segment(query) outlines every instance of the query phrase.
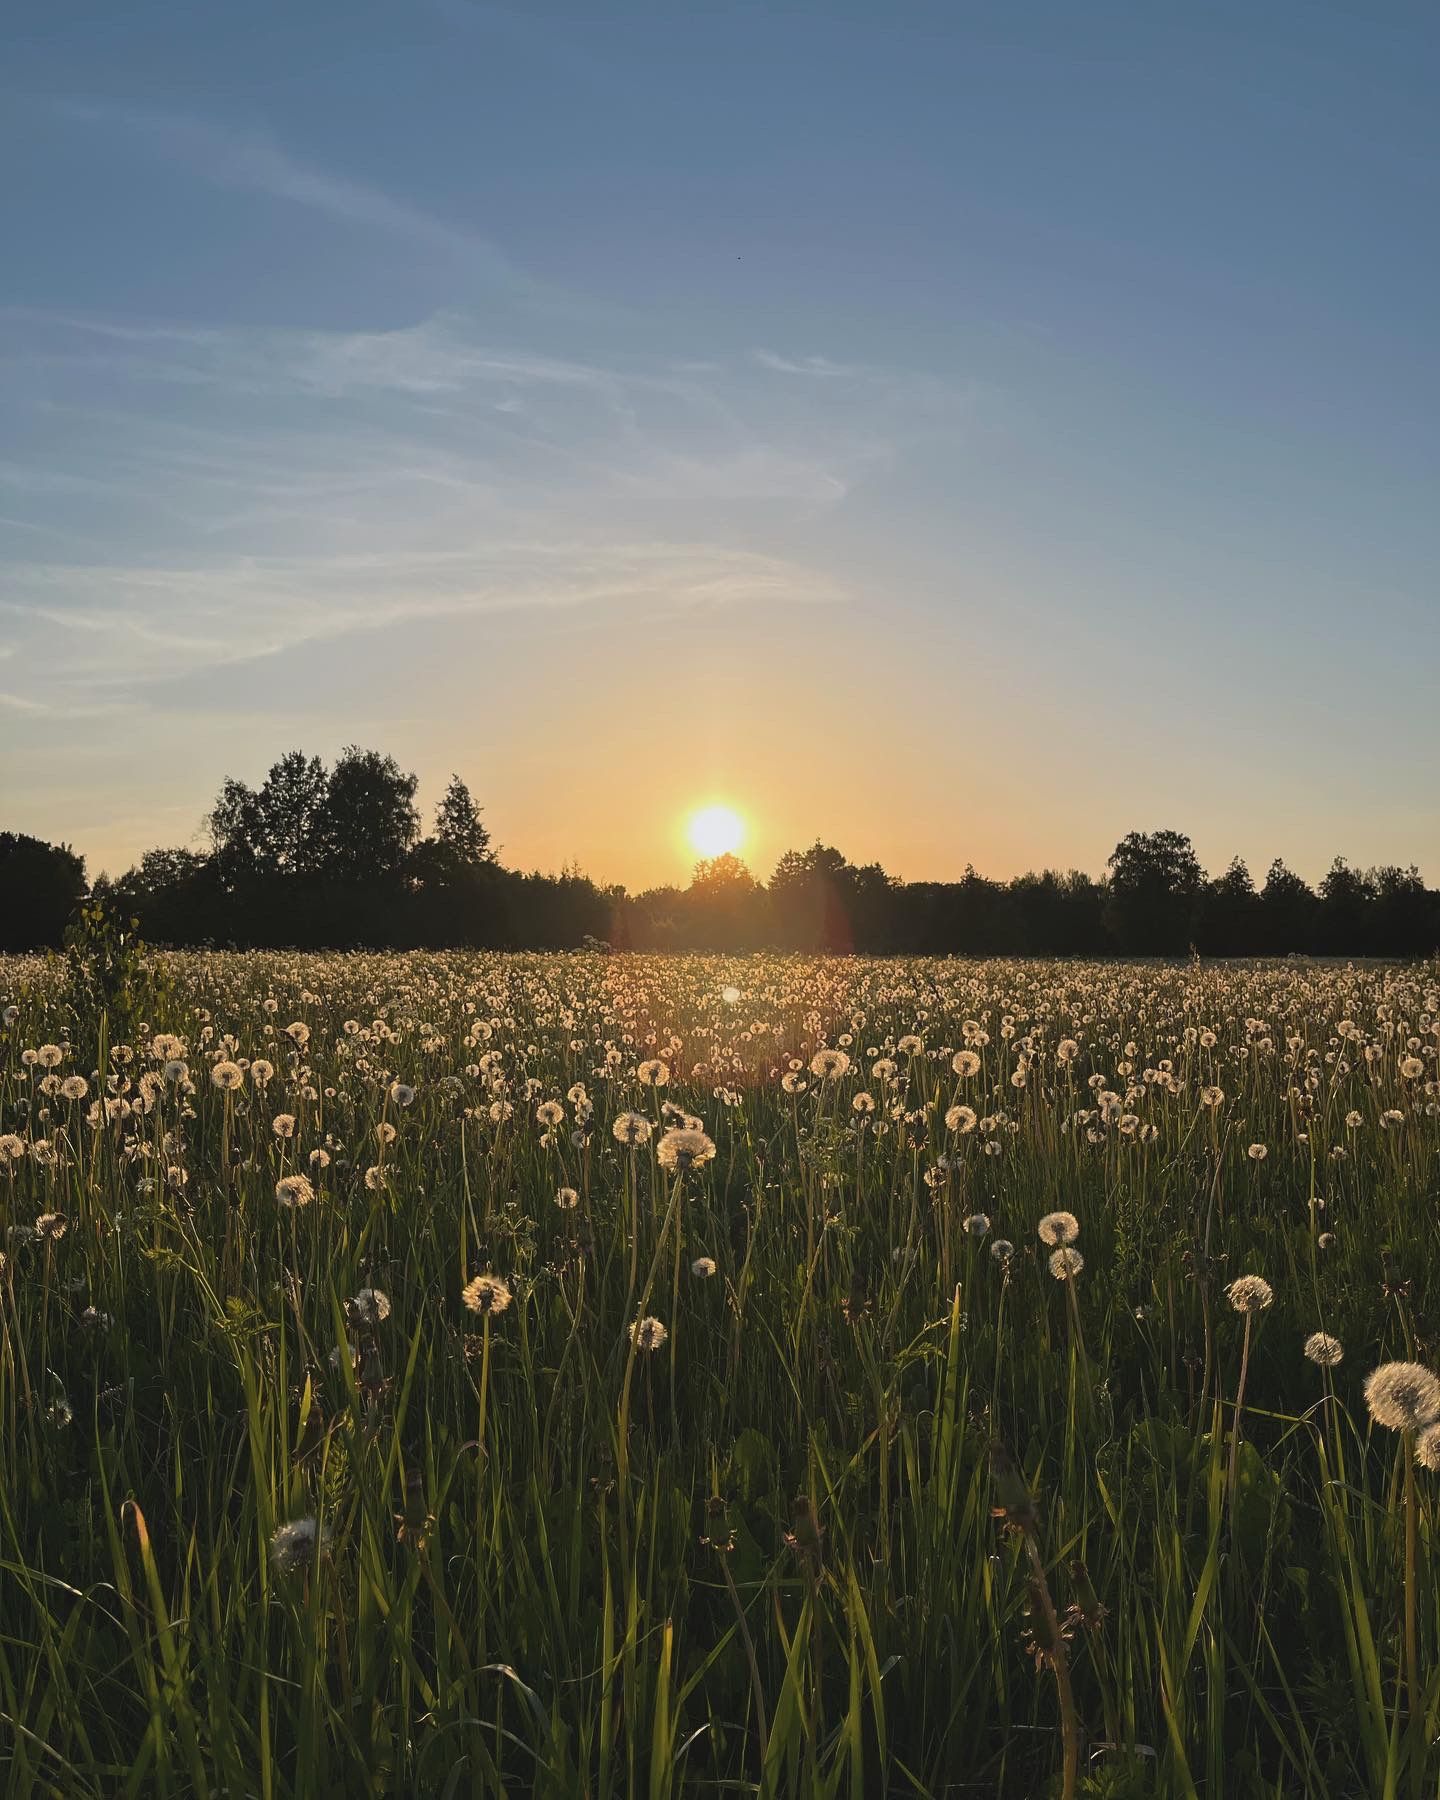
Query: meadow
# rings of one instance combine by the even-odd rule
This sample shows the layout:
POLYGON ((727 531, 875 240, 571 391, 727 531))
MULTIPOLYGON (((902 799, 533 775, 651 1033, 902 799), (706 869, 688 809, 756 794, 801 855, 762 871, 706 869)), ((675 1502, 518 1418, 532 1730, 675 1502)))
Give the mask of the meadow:
POLYGON ((60 959, 0 959, 0 1458, 0 1764, 10 1797, 663 1796, 1434 1796, 1440 1726, 1440 1345, 1440 972, 1432 965, 1082 963, 850 958, 251 953, 158 956, 137 989, 96 1011, 60 959))

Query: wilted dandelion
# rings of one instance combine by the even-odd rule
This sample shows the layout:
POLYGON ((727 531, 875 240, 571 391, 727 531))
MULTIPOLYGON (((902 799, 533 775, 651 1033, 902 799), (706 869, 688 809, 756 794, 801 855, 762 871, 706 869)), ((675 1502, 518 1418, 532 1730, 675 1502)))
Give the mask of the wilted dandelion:
POLYGON ((1080 1224, 1075 1215, 1066 1211, 1056 1211, 1044 1216, 1037 1225, 1037 1234, 1041 1243, 1047 1246, 1063 1246, 1073 1244, 1080 1234, 1080 1224))
POLYGON ((329 1534, 323 1531, 315 1517, 305 1517, 280 1525, 272 1534, 269 1545, 269 1561, 276 1576, 283 1577, 310 1566, 318 1550, 323 1555, 328 1548, 329 1534))
POLYGON ((619 1114, 612 1125, 612 1134, 619 1143, 635 1146, 647 1142, 652 1134, 652 1125, 649 1119, 637 1112, 629 1111, 619 1114))
POLYGON ((231 1092, 240 1088, 244 1080, 244 1074, 239 1065, 231 1060, 220 1060, 212 1066, 210 1076, 212 1084, 222 1092, 231 1092))
POLYGON ((1080 1274, 1084 1267, 1084 1257, 1077 1249, 1062 1247, 1052 1252, 1048 1263, 1050 1274, 1058 1280, 1067 1281, 1072 1280, 1080 1274))
POLYGON ((367 1287, 358 1291, 351 1302, 354 1320, 362 1326, 373 1329, 389 1317, 392 1309, 390 1300, 382 1290, 367 1287))
POLYGON ((707 1256, 698 1256, 691 1264, 692 1275, 704 1279, 711 1277, 717 1272, 717 1265, 714 1259, 707 1256))
POLYGON ((970 1237, 981 1240, 989 1231, 991 1227, 991 1220, 986 1214, 976 1212, 970 1215, 963 1221, 963 1228, 970 1237))
POLYGON ((851 1059, 843 1050, 832 1048, 818 1050, 812 1057, 809 1064, 811 1073, 821 1079, 841 1079, 851 1068, 851 1059))
POLYGON ((579 1193, 572 1187, 560 1187, 555 1194, 555 1205, 564 1210, 570 1210, 575 1208, 579 1201, 579 1193))
POLYGON ((668 1333, 664 1324, 657 1317, 647 1316, 632 1322, 629 1328, 629 1335, 636 1350, 642 1353, 651 1353, 661 1348, 667 1339, 668 1333))
POLYGON ((972 1050, 962 1049, 953 1055, 951 1065, 954 1073, 962 1079, 969 1079, 979 1072, 981 1065, 981 1060, 978 1054, 972 1050))

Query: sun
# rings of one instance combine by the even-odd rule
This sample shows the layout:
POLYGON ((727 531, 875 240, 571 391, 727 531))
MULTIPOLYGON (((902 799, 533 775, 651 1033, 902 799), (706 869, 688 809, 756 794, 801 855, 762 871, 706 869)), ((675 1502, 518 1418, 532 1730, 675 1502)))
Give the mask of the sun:
POLYGON ((689 820, 688 834, 691 845, 702 857, 711 858, 735 852, 744 841, 745 831, 743 820, 732 808, 722 805, 710 805, 696 812, 689 820))

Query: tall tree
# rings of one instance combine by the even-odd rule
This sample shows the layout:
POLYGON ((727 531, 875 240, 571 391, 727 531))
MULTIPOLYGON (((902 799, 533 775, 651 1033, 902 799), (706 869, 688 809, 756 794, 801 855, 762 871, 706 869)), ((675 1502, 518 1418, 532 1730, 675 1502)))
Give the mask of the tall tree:
POLYGON ((1371 936, 1371 915, 1375 898, 1375 885, 1366 875, 1350 866, 1346 858, 1338 856, 1321 882, 1319 890, 1319 947, 1329 954, 1352 955, 1365 952, 1369 947, 1371 936))
POLYGON ((256 859, 266 875, 300 880, 318 874, 323 858, 322 835, 329 783, 323 762, 298 750, 288 753, 273 765, 255 800, 254 818, 256 859))
POLYGON ((784 942, 791 948, 848 952, 854 946, 850 904, 853 898, 855 870, 840 851, 817 840, 805 851, 786 851, 779 860, 768 885, 774 916, 784 942))
POLYGON ((1205 877, 1188 836, 1168 829, 1145 833, 1133 832, 1121 840, 1108 860, 1110 875, 1110 916, 1121 950, 1142 955, 1180 955, 1190 947, 1205 877))
POLYGON ((1277 857, 1270 866, 1260 897, 1258 933, 1253 948, 1268 954, 1290 954, 1308 951, 1314 947, 1318 901, 1309 885, 1277 857))
POLYGON ((445 860, 458 869, 491 859, 490 834, 480 817, 480 812, 466 783, 457 774, 453 776, 436 811, 434 838, 445 860))
POLYGON ((320 822, 325 874, 335 881, 358 886, 399 877, 419 836, 419 816, 413 801, 418 784, 415 774, 402 772, 394 757, 348 745, 329 776, 320 822))
POLYGON ((0 952, 15 952, 60 946, 68 922, 87 892, 83 861, 68 845, 54 845, 23 834, 0 832, 0 952))
POLYGON ((1210 882, 1204 890, 1196 930, 1198 947, 1206 954, 1229 956, 1253 953, 1258 935, 1260 901, 1247 865, 1241 858, 1235 857, 1223 875, 1210 882))
POLYGON ((260 874, 259 847, 261 832, 259 797, 247 784, 230 777, 224 783, 207 821, 211 838, 213 855, 222 885, 228 890, 244 886, 260 874))

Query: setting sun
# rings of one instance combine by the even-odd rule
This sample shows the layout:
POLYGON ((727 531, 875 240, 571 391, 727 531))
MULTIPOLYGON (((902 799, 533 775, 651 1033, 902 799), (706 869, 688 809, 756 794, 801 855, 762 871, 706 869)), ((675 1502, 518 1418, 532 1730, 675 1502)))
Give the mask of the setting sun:
POLYGON ((703 857, 712 858, 736 851, 744 840, 745 832, 743 821, 733 809, 722 805, 711 805, 697 812, 689 821, 688 834, 691 845, 703 857))

